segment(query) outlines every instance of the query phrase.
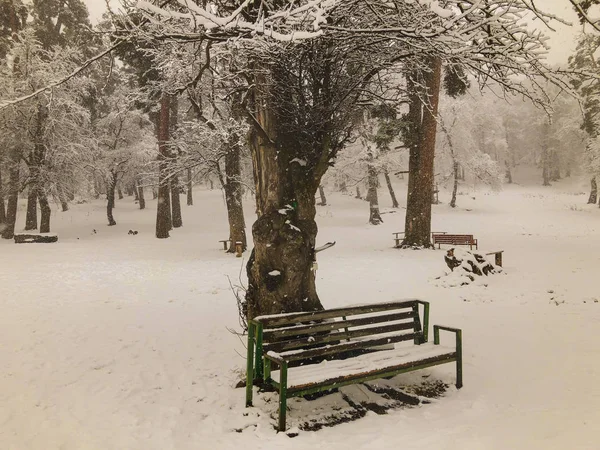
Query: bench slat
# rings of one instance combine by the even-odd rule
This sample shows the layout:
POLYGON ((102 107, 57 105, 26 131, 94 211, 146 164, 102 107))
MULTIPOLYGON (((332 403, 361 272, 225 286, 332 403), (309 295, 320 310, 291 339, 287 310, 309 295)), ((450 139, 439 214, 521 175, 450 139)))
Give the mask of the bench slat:
POLYGON ((414 321, 397 324, 365 328, 346 331, 334 332, 326 334, 309 336, 298 339, 263 345, 264 352, 273 351, 278 353, 294 349, 320 345, 332 342, 337 342, 343 340, 376 335, 411 329, 414 329, 414 321))
POLYGON ((293 350, 285 352, 268 352, 267 355, 273 354, 276 358, 280 358, 290 362, 305 359, 311 359, 329 355, 344 353, 357 350, 367 349, 410 340, 421 337, 423 333, 417 333, 413 332, 393 335, 386 337, 375 338, 342 343, 321 348, 305 350, 293 350))
POLYGON ((408 319, 413 319, 416 314, 412 311, 407 312, 352 319, 328 322, 306 325, 300 325, 291 327, 274 329, 267 330, 263 332, 263 341, 272 343, 284 340, 289 340, 295 337, 333 330, 361 326, 370 325, 383 322, 390 322, 408 319))
POLYGON ((357 306, 353 307, 337 308, 319 311, 260 316, 253 319, 263 325, 263 329, 280 326, 299 324, 300 323, 340 317, 357 315, 399 309, 404 309, 411 308, 418 304, 416 300, 413 299, 409 300, 405 300, 378 304, 357 306))

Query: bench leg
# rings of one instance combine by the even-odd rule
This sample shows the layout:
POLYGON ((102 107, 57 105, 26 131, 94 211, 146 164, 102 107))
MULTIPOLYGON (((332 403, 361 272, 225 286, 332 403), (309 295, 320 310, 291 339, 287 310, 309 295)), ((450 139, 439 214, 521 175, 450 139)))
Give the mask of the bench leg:
POLYGON ((456 349, 457 353, 456 370, 456 387, 459 389, 463 387, 463 382, 462 359, 462 332, 463 331, 459 330, 456 335, 456 349))
POLYGON ((400 247, 400 240, 401 239, 397 238, 395 240, 395 247, 400 247))
POLYGON ((286 430, 286 421, 287 399, 287 363, 283 363, 280 367, 280 375, 279 398, 279 416, 278 431, 283 432, 286 430))
POLYGON ((252 406, 253 387, 254 373, 253 363, 254 361, 254 324, 250 323, 249 325, 248 332, 247 357, 246 389, 246 407, 252 406))

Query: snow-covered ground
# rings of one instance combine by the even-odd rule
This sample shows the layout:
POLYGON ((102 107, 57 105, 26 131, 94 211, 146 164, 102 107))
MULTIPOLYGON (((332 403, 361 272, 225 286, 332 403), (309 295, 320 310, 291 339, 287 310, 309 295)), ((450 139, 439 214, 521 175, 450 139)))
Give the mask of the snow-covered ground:
MULTIPOLYGON (((586 203, 586 182, 560 182, 549 188, 510 185, 499 193, 464 188, 453 211, 444 192, 441 204, 434 207, 433 230, 475 234, 482 250, 504 250, 504 272, 469 286, 450 288, 435 278, 445 272, 444 251, 393 250, 392 231, 403 231, 404 209, 384 215, 383 226, 367 225, 368 204, 350 197, 328 192, 329 206, 318 208, 319 244, 335 239, 337 246, 319 254, 318 289, 325 307, 416 297, 432 302, 432 322, 464 329, 464 389, 449 388, 445 396, 427 405, 390 411, 385 415, 370 414, 358 420, 291 438, 273 429, 276 405, 259 393, 256 408, 244 409, 244 390, 234 388, 244 372, 244 342, 229 330, 239 329, 236 307, 227 276, 236 284, 245 261, 223 252, 218 241, 228 236, 224 202, 220 191, 196 190, 194 207, 184 207, 184 225, 167 240, 154 239, 155 202, 149 201, 147 210, 139 212, 130 197, 116 203, 116 227, 106 227, 103 201, 73 206, 71 211, 53 213, 53 228, 60 236, 58 244, 17 244, 0 241, 0 449, 17 450, 145 449, 149 450, 269 448, 378 449, 600 449, 600 289, 597 277, 600 269, 600 208, 586 203), (140 233, 128 236, 130 228, 140 233)), ((431 368, 432 377, 454 383, 453 365, 431 368)), ((247 223, 253 222, 253 203, 247 198, 247 223)), ((404 185, 398 183, 398 198, 405 197, 404 185)), ((382 190, 380 204, 388 204, 387 193, 382 190)), ((294 401, 288 419, 294 420, 294 401)), ((406 374, 407 381, 422 374, 406 374)))

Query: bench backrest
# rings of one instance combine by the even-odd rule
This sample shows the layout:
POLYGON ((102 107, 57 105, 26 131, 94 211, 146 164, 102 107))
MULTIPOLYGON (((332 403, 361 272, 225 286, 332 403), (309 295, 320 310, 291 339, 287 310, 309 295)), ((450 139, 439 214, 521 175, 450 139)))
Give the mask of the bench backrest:
POLYGON ((379 304, 339 308, 313 312, 283 314, 257 317, 252 322, 257 328, 257 352, 265 352, 272 351, 280 353, 301 350, 297 359, 305 359, 365 349, 413 339, 416 344, 427 340, 427 332, 429 303, 414 299, 379 304), (419 311, 419 304, 424 306, 423 327, 419 311))
POLYGON ((473 243, 474 239, 473 235, 467 235, 447 234, 443 234, 439 235, 434 233, 433 238, 434 243, 473 243))

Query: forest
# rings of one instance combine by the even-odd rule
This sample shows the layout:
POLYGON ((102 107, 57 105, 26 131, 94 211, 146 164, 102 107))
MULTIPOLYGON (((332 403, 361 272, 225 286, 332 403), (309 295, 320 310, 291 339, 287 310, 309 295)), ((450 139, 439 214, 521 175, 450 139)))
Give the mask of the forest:
MULTIPOLYGON (((443 432, 431 443, 450 442, 446 448, 552 448, 548 430, 571 420, 562 413, 575 405, 566 393, 550 406, 543 396, 563 383, 591 383, 590 372, 554 372, 551 349, 543 349, 539 360, 527 360, 545 337, 574 369, 599 353, 592 345, 572 353, 574 339, 594 341, 583 317, 600 324, 597 295, 584 281, 597 269, 600 157, 599 1, 560 0, 576 20, 565 18, 529 0, 213 0, 108 0, 0 0, 0 299, 7 314, 0 326, 0 358, 10 362, 0 381, 0 398, 11 407, 0 415, 0 447, 15 448, 97 448, 107 438, 111 448, 201 448, 213 429, 220 449, 251 443, 267 448, 352 443, 347 422, 365 416, 356 430, 360 448, 392 448, 399 437, 377 435, 381 445, 370 447, 370 430, 379 425, 370 405, 383 402, 388 428, 401 416, 415 448, 428 448, 427 439, 417 439, 430 413, 443 432), (401 384, 429 413, 419 410, 420 420, 379 392, 360 393, 357 386, 312 401, 303 397, 291 405, 291 438, 280 442, 272 426, 277 406, 272 392, 259 390, 258 407, 244 410, 240 382, 248 323, 257 317, 427 296, 435 317, 457 323, 473 335, 465 361, 473 387, 455 391, 444 368, 435 368, 429 381, 407 373, 401 384), (493 274, 457 275, 435 239, 435 234, 474 234, 485 252, 504 252, 505 264, 493 274), (510 364, 530 387, 542 383, 514 407, 533 416, 520 427, 502 402, 520 380, 511 373, 508 385, 492 384, 510 364), (548 37, 558 25, 578 28, 574 50, 562 64, 548 64, 548 37), (454 418, 461 412, 479 428, 472 441, 452 431, 454 418), (527 405, 539 402, 556 416, 539 420, 527 405), (519 430, 509 438, 490 428, 494 421, 519 430), (527 318, 537 318, 519 351, 518 333, 529 325, 527 318), (423 383, 435 391, 437 379, 443 387, 439 398, 417 388, 423 383), (89 16, 94 3, 106 3, 101 18, 89 16), (561 322, 579 334, 561 340, 561 322), (28 419, 39 428, 25 439, 28 419), (19 401, 26 403, 27 417, 18 417, 19 401), (43 402, 58 415, 35 410, 43 402), (507 358, 506 364, 493 359, 494 352, 507 358)), ((587 427, 564 425, 557 442, 592 443, 587 427)), ((580 411, 598 418, 599 390, 590 386, 590 400, 580 411)))

